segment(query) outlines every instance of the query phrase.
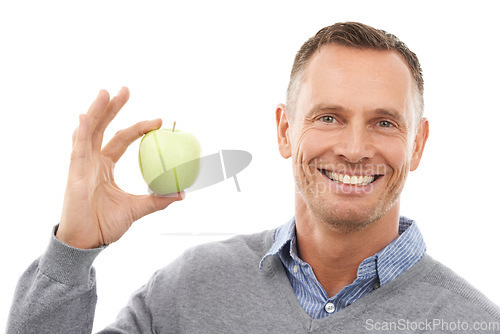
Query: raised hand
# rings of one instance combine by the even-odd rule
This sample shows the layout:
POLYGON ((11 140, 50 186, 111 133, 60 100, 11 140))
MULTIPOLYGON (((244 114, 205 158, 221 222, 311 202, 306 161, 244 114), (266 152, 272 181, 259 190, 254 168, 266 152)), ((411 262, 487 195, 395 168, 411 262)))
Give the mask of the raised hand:
POLYGON ((79 125, 73 135, 73 145, 61 219, 56 237, 63 242, 73 247, 87 249, 109 244, 116 241, 129 229, 133 222, 148 214, 165 208, 172 202, 183 199, 184 193, 180 193, 167 197, 160 197, 153 194, 147 195, 132 195, 120 189, 114 181, 114 166, 131 143, 149 131, 160 128, 162 123, 161 119, 140 122, 126 129, 118 131, 105 147, 101 150, 104 130, 114 118, 129 98, 129 90, 125 87, 110 101, 109 93, 102 89, 86 114, 81 114, 79 118, 79 125))

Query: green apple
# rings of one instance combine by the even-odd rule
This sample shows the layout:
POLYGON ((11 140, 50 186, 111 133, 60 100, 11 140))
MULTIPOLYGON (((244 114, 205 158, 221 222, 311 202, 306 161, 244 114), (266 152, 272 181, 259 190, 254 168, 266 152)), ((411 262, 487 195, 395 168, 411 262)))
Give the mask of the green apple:
POLYGON ((149 188, 155 193, 159 195, 164 195, 179 192, 191 186, 195 181, 199 173, 201 150, 199 142, 196 137, 191 134, 175 129, 175 124, 173 129, 160 129, 151 131, 144 135, 141 141, 139 149, 139 163, 142 175, 149 188))

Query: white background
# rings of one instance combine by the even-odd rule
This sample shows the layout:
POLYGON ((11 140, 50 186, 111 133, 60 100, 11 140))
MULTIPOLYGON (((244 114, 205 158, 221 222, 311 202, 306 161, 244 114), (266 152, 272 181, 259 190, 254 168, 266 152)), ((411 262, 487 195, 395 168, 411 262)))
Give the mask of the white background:
MULTIPOLYGON (((293 215, 293 181, 289 161, 283 160, 276 149, 274 107, 283 100, 294 55, 304 41, 322 27, 338 21, 360 21, 396 34, 419 56, 425 77, 426 116, 430 119, 431 134, 420 168, 411 175, 403 195, 402 213, 418 221, 431 255, 452 268, 499 304, 498 269, 499 197, 500 179, 498 175, 500 132, 498 41, 498 8, 493 1, 462 2, 458 1, 225 1, 1 1, 0 10, 0 74, 1 150, 0 179, 2 192, 0 250, 1 257, 0 328, 4 328, 16 281, 26 267, 45 250, 52 228, 60 218, 73 132, 80 113, 84 113, 101 88, 108 89, 112 95, 125 85, 132 91, 130 101, 111 124, 105 136, 105 143, 117 131, 139 121, 161 117, 167 127, 176 119, 178 128, 196 134, 202 144, 205 156, 223 149, 243 149, 253 154, 253 162, 239 176, 240 194, 230 180, 190 194, 185 200, 137 222, 120 242, 109 247, 96 261, 99 300, 94 329, 99 329, 113 320, 132 292, 146 282, 155 270, 165 265, 193 244, 227 237, 233 233, 249 233, 279 226, 293 215), (195 233, 191 236, 179 236, 174 233, 195 233), (220 233, 209 237, 203 233, 220 233)), ((138 141, 129 148, 116 168, 116 182, 126 191, 137 194, 147 193, 137 162, 138 141)))

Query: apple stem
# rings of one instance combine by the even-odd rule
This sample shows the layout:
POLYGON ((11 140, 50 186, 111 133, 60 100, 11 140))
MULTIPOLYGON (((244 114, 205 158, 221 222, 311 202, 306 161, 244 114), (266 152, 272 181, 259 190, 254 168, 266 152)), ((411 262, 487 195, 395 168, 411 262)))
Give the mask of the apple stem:
POLYGON ((175 130, 176 122, 174 120, 172 131, 173 133, 175 130))

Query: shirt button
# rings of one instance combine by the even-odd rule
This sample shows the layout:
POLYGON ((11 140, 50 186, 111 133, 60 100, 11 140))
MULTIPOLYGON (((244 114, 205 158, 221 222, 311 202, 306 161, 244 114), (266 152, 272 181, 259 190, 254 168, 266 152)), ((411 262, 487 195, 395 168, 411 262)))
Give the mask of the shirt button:
POLYGON ((299 270, 299 266, 298 265, 294 265, 293 270, 294 273, 297 274, 299 270))
POLYGON ((325 305, 325 311, 328 313, 333 313, 335 310, 335 305, 332 303, 330 302, 325 305))
POLYGON ((377 280, 373 285, 373 289, 377 289, 380 288, 380 284, 377 280))

